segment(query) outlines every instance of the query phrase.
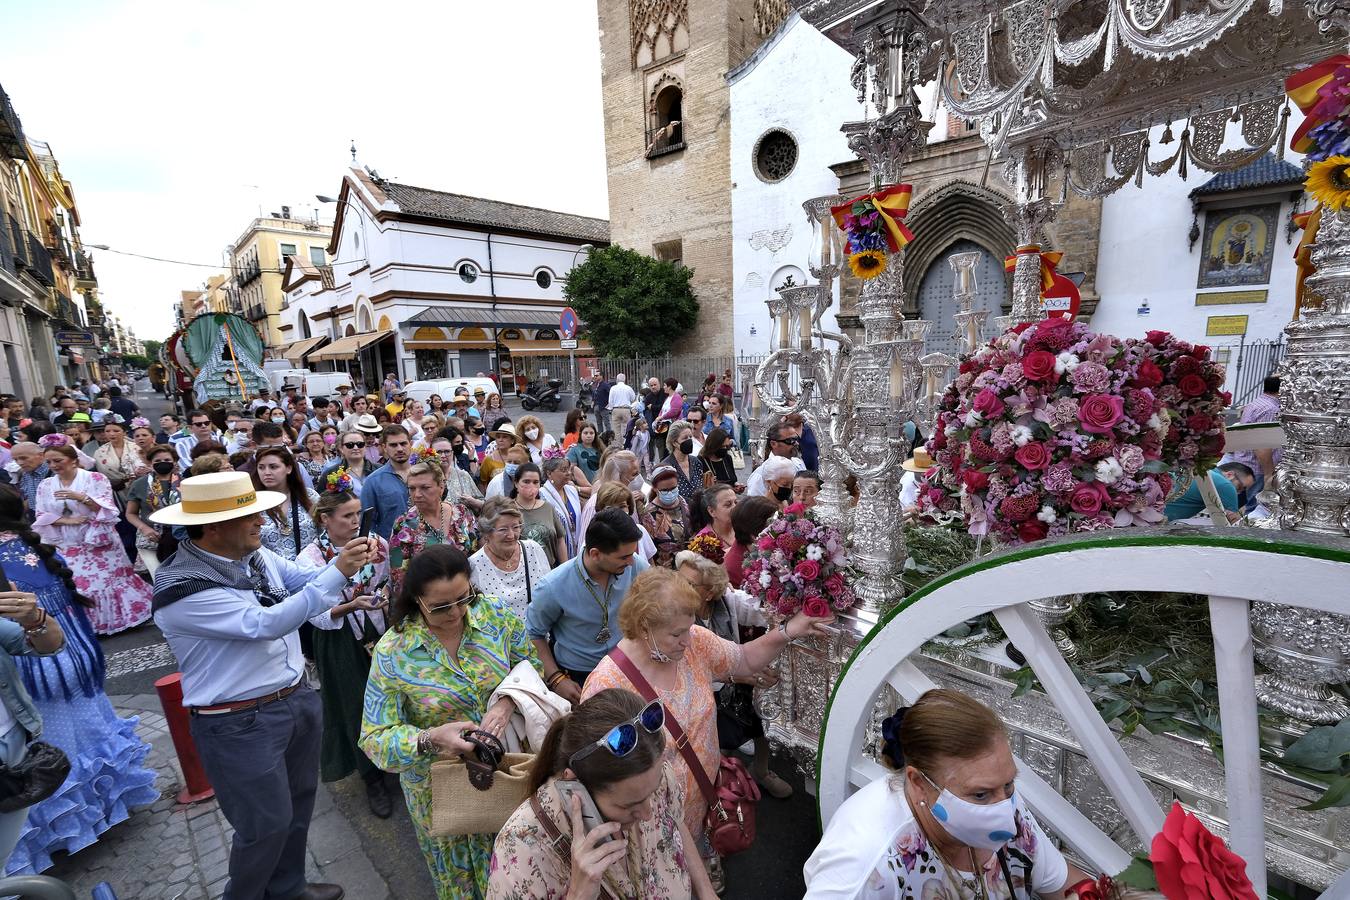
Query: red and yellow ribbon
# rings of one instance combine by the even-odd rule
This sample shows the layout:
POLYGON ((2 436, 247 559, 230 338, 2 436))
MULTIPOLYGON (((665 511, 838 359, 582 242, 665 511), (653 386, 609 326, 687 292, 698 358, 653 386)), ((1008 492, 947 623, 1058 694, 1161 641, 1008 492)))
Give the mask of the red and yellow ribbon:
POLYGON ((1005 258, 1005 272, 1015 272, 1017 257, 1025 255, 1037 255, 1040 260, 1040 295, 1043 300, 1048 297, 1063 298, 1069 300, 1069 311, 1054 311, 1049 314, 1072 318, 1078 309, 1081 301, 1080 292, 1074 282, 1057 272, 1056 268, 1063 258, 1063 253, 1057 251, 1041 252, 1039 245, 1020 245, 1013 255, 1005 258))
POLYGON ((848 230, 844 223, 845 217, 854 213, 853 209, 857 204, 869 201, 880 217, 890 253, 895 253, 914 239, 913 233, 904 225, 903 220, 907 214, 912 196, 912 186, 908 184, 899 184, 878 192, 859 196, 841 205, 832 207, 831 214, 838 227, 847 234, 848 230))
POLYGON ((1289 76, 1285 82, 1286 93, 1306 116, 1295 132, 1291 141, 1292 149, 1300 153, 1307 153, 1315 147, 1309 135, 1312 130, 1326 121, 1323 116, 1311 114, 1321 98, 1318 92, 1321 87, 1331 80, 1339 68, 1350 65, 1350 55, 1335 55, 1289 76))
POLYGON ((1297 267, 1295 286, 1295 302, 1293 320, 1299 320, 1304 303, 1306 278, 1316 272, 1316 268, 1311 259, 1312 249, 1317 240, 1322 207, 1318 206, 1312 210, 1293 216, 1293 223, 1304 231, 1294 254, 1297 267))

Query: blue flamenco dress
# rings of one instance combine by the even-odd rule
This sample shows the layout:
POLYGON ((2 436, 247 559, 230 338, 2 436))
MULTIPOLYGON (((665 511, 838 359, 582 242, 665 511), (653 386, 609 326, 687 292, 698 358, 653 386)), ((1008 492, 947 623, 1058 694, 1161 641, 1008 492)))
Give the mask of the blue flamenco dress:
POLYGON ((84 609, 73 602, 61 578, 48 571, 36 552, 14 533, 0 533, 0 566, 15 590, 32 591, 48 614, 58 622, 67 639, 62 651, 50 657, 22 657, 17 660, 23 680, 43 718, 42 740, 62 749, 73 766, 69 777, 54 795, 31 807, 17 846, 4 868, 7 875, 34 874, 51 867, 54 852, 73 853, 96 842, 103 832, 128 818, 131 808, 150 804, 159 798, 154 772, 143 765, 150 746, 136 735, 137 718, 118 718, 104 690, 104 657, 84 609))

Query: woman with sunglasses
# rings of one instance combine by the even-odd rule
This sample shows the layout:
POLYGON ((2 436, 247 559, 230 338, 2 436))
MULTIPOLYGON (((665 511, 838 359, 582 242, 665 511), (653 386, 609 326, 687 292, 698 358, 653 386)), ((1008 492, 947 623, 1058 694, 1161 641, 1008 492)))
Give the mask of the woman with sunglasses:
POLYGON ((338 454, 324 468, 321 479, 315 485, 325 484, 327 476, 341 468, 351 480, 349 491, 359 499, 361 494, 361 488, 365 478, 378 467, 370 462, 367 456, 367 435, 361 431, 352 429, 340 435, 337 442, 338 454))
POLYGON ((629 691, 610 689, 597 693, 552 725, 536 758, 531 777, 532 799, 519 807, 496 838, 488 896, 492 900, 544 900, 557 897, 578 898, 614 897, 713 898, 716 894, 694 850, 695 842, 684 823, 678 778, 664 762, 664 711, 659 701, 648 703, 629 691), (579 797, 564 796, 558 785, 563 780, 580 781, 605 822, 586 833, 579 797))
MULTIPOLYGON (((738 645, 694 623, 703 602, 685 579, 668 568, 649 568, 635 578, 619 610, 620 640, 617 647, 656 694, 666 709, 667 723, 673 717, 682 728, 710 783, 716 780, 720 759, 713 684, 751 678, 769 666, 793 640, 813 634, 825 635, 834 615, 818 618, 799 613, 758 638, 738 645)), ((685 822, 691 834, 698 839, 715 887, 724 881, 720 862, 703 836, 702 824, 709 804, 683 755, 671 743, 666 746, 666 759, 684 780, 685 822)), ((640 687, 623 671, 611 651, 586 680, 582 694, 583 701, 609 687, 637 691, 640 687)))
POLYGON ((478 834, 440 838, 431 836, 431 763, 464 748, 461 737, 466 721, 501 738, 516 708, 510 698, 501 698, 490 709, 485 703, 515 665, 525 660, 543 672, 523 621, 500 600, 478 594, 471 585, 469 559, 457 548, 445 545, 428 546, 409 565, 401 590, 392 599, 388 630, 375 647, 365 694, 360 747, 380 770, 399 773, 408 809, 440 900, 482 897, 487 892, 493 834, 478 834))

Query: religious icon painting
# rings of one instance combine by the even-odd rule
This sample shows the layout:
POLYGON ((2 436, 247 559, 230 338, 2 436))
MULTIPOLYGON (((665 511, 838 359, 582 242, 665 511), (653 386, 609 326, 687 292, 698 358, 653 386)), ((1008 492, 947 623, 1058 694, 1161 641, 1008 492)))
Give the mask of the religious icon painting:
POLYGON ((1232 208, 1207 210, 1201 248, 1201 257, 1197 288, 1207 288, 1242 285, 1269 284, 1280 206, 1276 203, 1232 208))

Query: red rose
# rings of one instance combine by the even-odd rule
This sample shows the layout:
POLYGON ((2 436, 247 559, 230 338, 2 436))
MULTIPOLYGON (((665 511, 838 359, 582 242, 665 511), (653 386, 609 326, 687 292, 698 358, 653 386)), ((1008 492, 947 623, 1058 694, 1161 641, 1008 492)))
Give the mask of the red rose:
POLYGON ((1045 350, 1036 350, 1027 354, 1022 361, 1022 370, 1027 379, 1033 381, 1045 381, 1053 379, 1055 372, 1055 365, 1056 359, 1055 355, 1045 350))
POLYGON ((1074 489, 1070 498, 1070 505, 1074 512, 1084 515, 1091 515, 1099 512, 1106 498, 1106 492, 1104 486, 1097 482, 1079 483, 1074 489))
POLYGON ((1036 324, 1038 333, 1045 333, 1060 329, 1069 328, 1071 324, 1069 319, 1058 317, 1051 317, 1042 320, 1036 324))
POLYGON ((802 609, 802 613, 811 618, 827 618, 831 616, 832 612, 828 601, 820 596, 811 596, 803 604, 802 609))
POLYGON ((971 359, 965 359, 960 362, 958 369, 958 374, 965 374, 974 370, 977 366, 975 362, 971 359))
POLYGON ((1150 359, 1144 359, 1140 363, 1134 378, 1129 381, 1129 386, 1136 388, 1153 388, 1163 384, 1164 375, 1161 369, 1150 359))
POLYGON ((933 435, 930 439, 927 446, 931 453, 935 453, 946 448, 948 443, 945 428, 938 427, 933 435))
POLYGON ((1161 831, 1153 838, 1150 855, 1159 889, 1171 900, 1258 900, 1246 872, 1247 862, 1231 851, 1194 816, 1187 812, 1175 801, 1161 831))
POLYGON ((805 581, 813 581, 819 577, 820 573, 820 567, 818 562, 811 560, 804 560, 795 565, 794 572, 805 581))
POLYGON ((1205 345, 1194 345, 1190 351, 1190 355, 1197 360, 1208 360, 1211 348, 1205 345))
POLYGON ((968 468, 962 472, 962 478, 968 493, 973 493, 984 490, 989 486, 989 478, 988 474, 978 469, 968 468))
POLYGON ((1193 431, 1200 432, 1204 432, 1209 430, 1215 426, 1212 418, 1203 414, 1193 414, 1186 419, 1186 426, 1193 431))
POLYGON ((1043 522, 1037 519, 1030 519, 1019 524, 1017 529, 1019 538, 1023 542, 1030 542, 1042 539, 1048 534, 1048 526, 1043 522))
POLYGON ((1145 337, 1146 341, 1156 347, 1162 346, 1171 337, 1170 332, 1153 330, 1147 332, 1145 337))
POLYGON ((1079 414, 1082 430, 1098 434, 1109 434, 1114 426, 1124 417, 1124 399, 1117 396, 1095 394, 1086 396, 1080 403, 1079 414))
POLYGON ((1197 374, 1188 374, 1181 379, 1178 386, 1184 396, 1189 397, 1196 397, 1204 395, 1208 391, 1209 386, 1203 377, 1197 374))
POLYGON ((1221 398, 1225 407, 1231 405, 1232 397, 1231 393, 1226 391, 1222 391, 1220 395, 1221 398))
POLYGON ((1049 466, 1051 459, 1051 452, 1043 442, 1029 442, 1015 452, 1014 457, 1019 464, 1029 470, 1043 470, 1049 466))
POLYGON ((847 585, 843 576, 837 572, 827 578, 824 583, 825 589, 829 594, 837 597, 843 593, 847 585))
POLYGON ((1005 405, 995 392, 987 388, 980 391, 976 396, 973 402, 973 409, 986 419, 992 419, 1002 415, 1005 409, 1005 405))

